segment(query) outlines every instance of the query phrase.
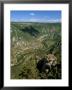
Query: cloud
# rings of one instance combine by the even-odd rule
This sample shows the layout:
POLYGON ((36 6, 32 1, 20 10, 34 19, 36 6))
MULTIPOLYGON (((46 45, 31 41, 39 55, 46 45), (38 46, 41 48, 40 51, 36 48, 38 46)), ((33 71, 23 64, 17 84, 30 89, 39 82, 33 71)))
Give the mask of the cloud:
POLYGON ((43 22, 46 23, 44 22, 49 23, 60 23, 62 21, 59 19, 42 19, 36 18, 33 18, 29 19, 29 22, 43 22))
POLYGON ((54 20, 50 19, 52 20, 48 20, 45 22, 56 23, 61 22, 61 19, 52 19, 54 20))
POLYGON ((61 19, 56 19, 54 20, 52 21, 54 22, 61 22, 61 19))
POLYGON ((34 16, 36 14, 34 13, 30 13, 31 16, 34 16))
POLYGON ((40 21, 38 20, 40 19, 33 18, 28 21, 35 22, 40 21))

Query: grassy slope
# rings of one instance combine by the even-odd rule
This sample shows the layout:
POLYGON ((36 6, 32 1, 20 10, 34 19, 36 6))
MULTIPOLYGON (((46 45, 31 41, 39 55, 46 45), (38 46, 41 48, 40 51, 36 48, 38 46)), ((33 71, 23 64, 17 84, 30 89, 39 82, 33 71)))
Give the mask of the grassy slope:
MULTIPOLYGON (((36 56, 43 57, 44 57, 48 54, 50 53, 54 53, 56 56, 58 60, 58 63, 61 63, 61 24, 59 23, 47 24, 49 23, 13 23, 12 21, 11 26, 11 42, 12 40, 11 45, 11 64, 14 64, 14 66, 11 66, 11 78, 14 79, 24 79, 22 78, 29 79, 40 79, 41 77, 41 75, 37 69, 36 66, 37 61, 36 56)), ((42 77, 45 78, 46 78, 46 76, 42 77)), ((60 75, 59 78, 61 78, 60 75)), ((56 79, 56 76, 55 77, 56 79)))

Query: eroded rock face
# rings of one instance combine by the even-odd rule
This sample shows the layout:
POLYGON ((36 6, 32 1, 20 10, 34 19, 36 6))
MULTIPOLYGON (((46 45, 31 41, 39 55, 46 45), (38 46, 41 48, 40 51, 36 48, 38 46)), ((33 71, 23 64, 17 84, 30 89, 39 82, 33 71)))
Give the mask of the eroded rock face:
POLYGON ((48 54, 47 56, 48 64, 51 66, 55 66, 57 64, 57 60, 56 56, 55 56, 52 54, 48 54))

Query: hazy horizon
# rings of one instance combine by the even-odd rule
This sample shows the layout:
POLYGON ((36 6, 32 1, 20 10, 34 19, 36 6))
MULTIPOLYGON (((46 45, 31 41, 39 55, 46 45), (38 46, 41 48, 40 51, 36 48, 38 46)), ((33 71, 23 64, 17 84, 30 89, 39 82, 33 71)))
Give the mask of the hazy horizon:
POLYGON ((27 22, 19 21, 21 22, 15 21, 10 21, 13 23, 62 23, 60 22, 27 22))

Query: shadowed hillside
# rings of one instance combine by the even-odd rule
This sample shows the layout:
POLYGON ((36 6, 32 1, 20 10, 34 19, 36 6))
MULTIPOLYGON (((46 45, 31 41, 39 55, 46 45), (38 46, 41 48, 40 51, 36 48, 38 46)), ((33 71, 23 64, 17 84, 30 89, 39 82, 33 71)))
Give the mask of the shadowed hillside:
POLYGON ((24 33, 28 33, 33 36, 36 37, 39 33, 40 32, 33 27, 34 26, 31 26, 27 27, 23 28, 25 29, 21 29, 24 33))

